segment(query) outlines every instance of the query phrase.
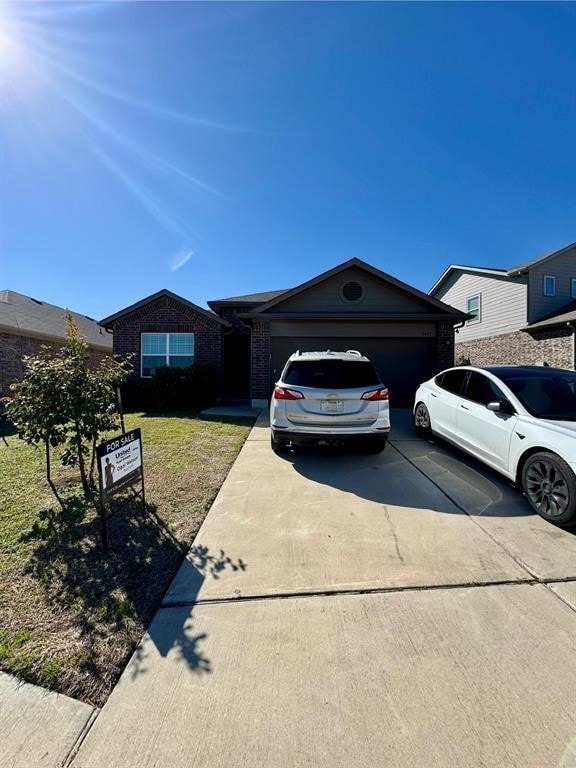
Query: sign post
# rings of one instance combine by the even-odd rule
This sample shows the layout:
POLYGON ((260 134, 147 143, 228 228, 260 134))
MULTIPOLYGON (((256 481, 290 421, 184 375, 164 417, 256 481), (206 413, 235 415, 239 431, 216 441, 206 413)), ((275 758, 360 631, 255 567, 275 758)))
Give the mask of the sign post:
POLYGON ((102 533, 102 545, 104 552, 108 550, 107 517, 106 507, 115 494, 130 489, 134 492, 133 498, 141 495, 143 507, 145 510, 144 478, 143 471, 142 448, 140 429, 137 428, 106 441, 97 447, 97 460, 99 476, 100 502, 100 510, 102 533), (137 483, 141 486, 138 490, 133 489, 137 483))

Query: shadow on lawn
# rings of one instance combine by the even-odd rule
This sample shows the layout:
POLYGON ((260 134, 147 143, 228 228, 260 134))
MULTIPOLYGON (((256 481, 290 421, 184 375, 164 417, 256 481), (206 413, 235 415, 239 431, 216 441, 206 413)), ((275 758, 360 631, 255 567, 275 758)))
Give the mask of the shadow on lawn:
MULTIPOLYGON (((158 514, 155 506, 147 503, 145 511, 140 501, 130 501, 110 518, 108 526, 109 550, 105 555, 100 546, 100 519, 81 496, 70 496, 64 511, 51 509, 41 511, 38 522, 21 539, 34 544, 26 572, 41 583, 50 606, 63 610, 78 632, 82 647, 81 677, 88 678, 88 691, 82 690, 82 697, 100 705, 110 692, 143 632, 160 606, 162 598, 187 552, 184 574, 190 577, 190 594, 194 600, 205 578, 218 578, 223 569, 244 570, 247 566, 241 561, 235 562, 222 551, 217 555, 211 554, 206 547, 189 547, 177 539, 158 514)), ((164 657, 173 647, 193 672, 202 673, 211 672, 211 663, 198 646, 207 638, 205 634, 192 635, 190 626, 192 605, 176 611, 167 622, 162 620, 163 611, 152 623, 147 634, 164 657)), ((131 666, 133 674, 144 671, 145 644, 138 647, 131 666)))

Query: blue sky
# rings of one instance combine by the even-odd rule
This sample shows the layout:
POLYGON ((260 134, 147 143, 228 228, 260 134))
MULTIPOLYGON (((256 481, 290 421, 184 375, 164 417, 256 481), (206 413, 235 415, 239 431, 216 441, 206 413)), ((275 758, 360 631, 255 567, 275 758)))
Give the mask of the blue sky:
POLYGON ((450 262, 508 267, 576 240, 576 3, 290 3, 85 2, 1 4, 0 95, 0 286, 101 318, 164 287, 202 305, 209 299, 293 286, 355 256, 425 291, 450 262))

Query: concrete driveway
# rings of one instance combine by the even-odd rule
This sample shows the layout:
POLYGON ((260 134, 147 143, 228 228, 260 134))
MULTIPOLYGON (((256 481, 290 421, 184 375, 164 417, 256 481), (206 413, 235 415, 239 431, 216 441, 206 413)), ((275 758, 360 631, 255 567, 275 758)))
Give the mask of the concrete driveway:
POLYGON ((416 439, 408 425, 408 413, 395 413, 391 443, 380 456, 315 451, 278 457, 271 451, 265 419, 253 429, 159 611, 116 688, 89 731, 72 763, 76 768, 193 767, 325 766, 331 768, 575 768, 576 752, 576 536, 541 521, 505 480, 449 447, 416 439))

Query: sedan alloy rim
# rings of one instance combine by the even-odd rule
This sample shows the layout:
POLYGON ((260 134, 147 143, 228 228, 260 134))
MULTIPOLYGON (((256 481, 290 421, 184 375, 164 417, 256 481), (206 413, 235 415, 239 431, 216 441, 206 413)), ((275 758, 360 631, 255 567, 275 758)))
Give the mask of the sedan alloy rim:
POLYGON ((537 509, 547 516, 552 517, 557 517, 563 514, 567 509, 570 501, 568 485, 563 475, 556 466, 544 460, 541 460, 530 465, 526 474, 526 494, 537 509))
POLYGON ((427 410, 424 406, 420 406, 416 409, 415 418, 415 422, 417 427, 424 428, 429 428, 429 419, 428 415, 427 410))

